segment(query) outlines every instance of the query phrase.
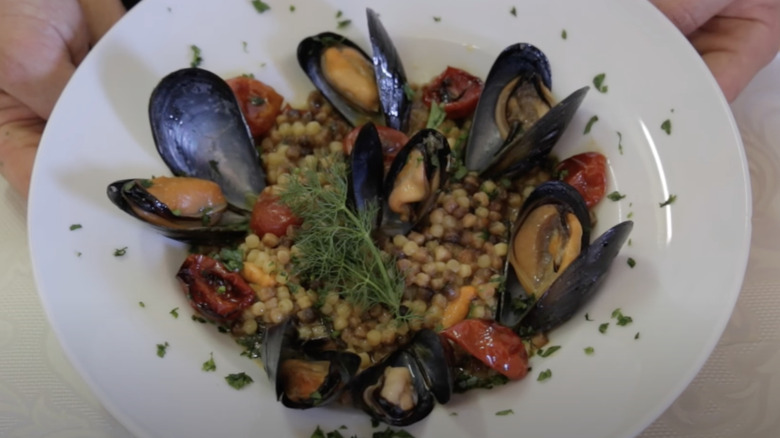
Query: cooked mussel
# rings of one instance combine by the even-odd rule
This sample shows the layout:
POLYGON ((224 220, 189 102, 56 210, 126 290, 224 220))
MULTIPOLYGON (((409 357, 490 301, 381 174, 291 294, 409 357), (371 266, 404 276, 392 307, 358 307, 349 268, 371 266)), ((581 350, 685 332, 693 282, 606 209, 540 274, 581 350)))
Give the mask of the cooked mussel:
POLYGON ((405 426, 416 422, 426 417, 432 410, 437 400, 441 403, 445 403, 449 400, 452 390, 452 377, 441 342, 437 334, 430 330, 419 331, 408 345, 394 352, 379 363, 368 368, 357 375, 350 385, 350 392, 354 403, 378 421, 397 426, 405 426))
POLYGON ((314 85, 344 118, 355 127, 370 122, 387 125, 392 128, 406 131, 411 105, 405 90, 408 86, 402 64, 392 42, 375 13, 369 8, 367 12, 373 56, 369 57, 358 45, 341 35, 329 31, 306 38, 300 42, 297 51, 297 57, 299 64, 314 85))
POLYGON ((423 129, 413 136, 395 158, 385 178, 383 194, 385 198, 381 228, 385 235, 406 234, 428 213, 435 203, 440 190, 446 182, 449 172, 451 150, 447 140, 441 133, 433 129, 423 129))
POLYGON ((590 215, 583 199, 576 189, 560 181, 551 181, 542 184, 535 189, 524 203, 513 227, 506 267, 504 288, 497 311, 497 319, 501 324, 515 328, 523 327, 533 332, 547 331, 568 320, 596 290, 597 282, 605 273, 631 230, 631 222, 625 222, 608 231, 590 245, 590 215))
POLYGON ((552 84, 549 62, 542 51, 530 44, 520 43, 508 47, 497 57, 486 79, 483 91, 475 111, 474 119, 466 147, 465 162, 467 168, 490 178, 522 174, 540 163, 548 154, 565 130, 588 91, 588 86, 576 91, 556 105, 551 92, 552 84))
POLYGON ((348 201, 352 208, 359 210, 370 208, 379 208, 383 199, 382 188, 384 172, 384 163, 382 145, 376 126, 372 123, 367 123, 360 129, 349 157, 350 167, 348 185, 348 201))
POLYGON ((151 179, 126 179, 111 183, 107 189, 107 195, 112 202, 123 211, 155 228, 160 233, 176 240, 195 245, 216 245, 236 242, 246 235, 246 218, 227 211, 227 203, 218 185, 210 181, 185 177, 159 177, 151 179))
POLYGON ((338 398, 357 371, 360 365, 360 357, 353 353, 327 349, 328 340, 301 341, 298 337, 298 332, 294 319, 289 319, 280 324, 268 328, 262 349, 261 355, 266 372, 270 380, 275 382, 277 398, 288 408, 305 409, 324 405, 338 398))
POLYGON ((265 175, 260 163, 259 155, 241 110, 232 91, 226 82, 214 73, 198 68, 186 68, 174 72, 163 78, 153 91, 149 105, 149 115, 153 136, 158 152, 174 175, 194 177, 214 181, 220 186, 229 204, 236 209, 251 211, 252 205, 248 205, 247 200, 257 196, 265 186, 265 175))

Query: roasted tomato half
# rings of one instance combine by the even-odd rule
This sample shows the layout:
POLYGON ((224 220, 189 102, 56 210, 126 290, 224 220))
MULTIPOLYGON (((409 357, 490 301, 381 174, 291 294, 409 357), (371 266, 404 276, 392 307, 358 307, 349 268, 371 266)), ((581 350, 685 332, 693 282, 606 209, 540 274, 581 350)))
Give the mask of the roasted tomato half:
POLYGON ((575 188, 583 197, 588 208, 595 206, 605 195, 607 183, 607 161, 605 156, 596 152, 589 152, 576 155, 562 161, 556 167, 556 172, 562 180, 575 188))
POLYGON ((422 90, 422 99, 426 106, 430 107, 432 102, 443 104, 443 108, 449 118, 454 119, 460 119, 468 117, 474 112, 483 88, 483 83, 481 79, 457 68, 447 66, 447 69, 422 90))
POLYGON ((478 319, 466 319, 442 331, 441 335, 456 344, 471 355, 496 371, 511 379, 516 380, 524 378, 528 371, 528 358, 526 350, 521 338, 509 328, 490 320, 478 319))
POLYGON ((185 261, 177 274, 177 278, 182 286, 193 308, 200 312, 204 317, 214 322, 222 324, 229 323, 237 319, 245 309, 255 302, 256 295, 249 285, 238 273, 229 271, 223 264, 212 258, 201 254, 190 254, 185 261))
POLYGON ((301 224, 301 220, 293 214, 289 207, 281 203, 277 197, 272 195, 267 189, 260 194, 254 206, 250 221, 250 229, 256 234, 261 237, 267 233, 271 233, 279 237, 285 235, 289 226, 292 225, 296 226, 301 224))
MULTIPOLYGON (((400 131, 384 126, 376 126, 382 146, 383 156, 385 171, 387 171, 398 152, 408 143, 409 139, 407 135, 400 131)), ((344 139, 344 152, 349 156, 362 126, 354 128, 344 139)))
POLYGON ((280 95, 271 87, 262 82, 250 77, 241 76, 233 78, 226 81, 233 91, 237 98, 240 107, 249 127, 253 137, 259 137, 269 132, 274 125, 277 116, 279 115, 284 98, 280 95))

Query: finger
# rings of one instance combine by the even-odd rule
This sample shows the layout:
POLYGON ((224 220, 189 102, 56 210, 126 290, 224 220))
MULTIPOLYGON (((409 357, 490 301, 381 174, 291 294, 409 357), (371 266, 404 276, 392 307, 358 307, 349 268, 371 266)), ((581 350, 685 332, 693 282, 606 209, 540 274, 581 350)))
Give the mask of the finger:
POLYGON ((89 30, 90 40, 91 47, 123 16, 126 11, 120 0, 79 0, 86 19, 89 30))
POLYGON ((34 160, 45 122, 10 96, 0 91, 0 173, 16 191, 26 197, 29 191, 29 184, 34 160))
POLYGON ((733 0, 651 0, 651 3, 658 9, 686 36, 690 34, 713 17, 719 12, 733 2, 733 0))

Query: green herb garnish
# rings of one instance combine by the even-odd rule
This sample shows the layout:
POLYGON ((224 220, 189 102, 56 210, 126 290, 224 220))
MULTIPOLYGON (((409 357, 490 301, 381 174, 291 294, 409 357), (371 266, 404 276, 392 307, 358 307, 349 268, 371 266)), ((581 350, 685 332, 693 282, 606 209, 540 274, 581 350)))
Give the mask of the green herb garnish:
POLYGON ((609 323, 603 323, 601 324, 600 324, 598 329, 600 333, 605 334, 609 325, 609 323))
POLYGON ((268 10, 270 9, 270 5, 260 0, 252 0, 251 2, 254 7, 258 13, 263 13, 268 10))
POLYGON ((561 33, 561 38, 565 40, 567 39, 567 32, 564 28, 561 33))
POLYGON ((145 308, 145 303, 143 301, 139 301, 139 303, 138 303, 141 308, 145 308))
POLYGON ((659 203, 659 206, 662 208, 666 206, 670 205, 676 201, 677 197, 676 195, 672 194, 671 193, 665 202, 659 203))
POLYGON ((588 121, 584 130, 584 134, 588 134, 591 130, 592 126, 599 120, 597 115, 593 115, 588 121))
POLYGON ((641 333, 637 332, 634 337, 635 340, 638 340, 640 336, 640 334, 641 333))
POLYGON ((157 356, 161 358, 165 356, 167 352, 167 348, 169 347, 169 343, 167 341, 162 344, 158 344, 156 345, 157 349, 157 356))
POLYGON ((619 141, 618 144, 618 149, 620 154, 623 155, 622 135, 622 134, 620 131, 615 132, 617 133, 619 141))
POLYGON ((439 22, 441 21, 441 17, 435 16, 433 18, 434 22, 439 22))
POLYGON ((668 119, 661 124, 661 129, 667 133, 667 135, 670 135, 671 133, 671 121, 668 119))
MULTIPOLYGON (((248 45, 247 41, 242 41, 242 50, 246 53, 248 53, 247 47, 248 49, 248 45)), ((248 74, 245 74, 241 76, 248 77, 255 77, 251 74, 247 75, 248 74)))
POLYGON ((559 346, 552 346, 546 349, 541 349, 541 347, 538 351, 538 355, 541 357, 547 357, 557 351, 562 347, 559 346))
POLYGON ((211 257, 215 259, 222 262, 230 271, 237 272, 243 267, 243 253, 240 249, 236 249, 222 248, 219 252, 211 257))
POLYGON ((402 318, 400 302, 405 289, 403 276, 398 270, 394 258, 383 252, 375 245, 372 236, 378 205, 369 205, 358 211, 349 208, 347 201, 347 168, 343 160, 333 156, 334 163, 329 167, 322 182, 316 170, 295 171, 287 186, 280 195, 281 202, 289 207, 302 222, 296 241, 300 256, 293 259, 293 273, 305 279, 314 279, 323 284, 324 290, 339 290, 341 296, 362 308, 367 309, 377 304, 384 306, 397 316, 402 318))
POLYGON ((588 347, 584 348, 585 355, 590 355, 594 354, 594 348, 592 347, 588 347))
POLYGON ((627 196, 622 194, 618 191, 614 191, 607 195, 607 198, 613 201, 618 201, 626 197, 627 196))
POLYGON ((204 324, 208 322, 206 319, 198 315, 193 314, 191 317, 192 320, 196 322, 199 322, 204 324))
POLYGON ((338 21, 337 26, 338 29, 343 29, 347 27, 351 24, 351 20, 349 19, 344 20, 338 21))
POLYGON ((514 414, 514 411, 511 409, 505 409, 507 410, 502 410, 495 413, 496 416, 504 416, 512 414, 514 414))
POLYGON ((291 13, 292 12, 295 12, 296 8, 294 5, 290 5, 289 9, 291 13))
POLYGON ((426 126, 426 128, 431 129, 436 129, 446 118, 446 113, 444 110, 444 104, 432 102, 430 111, 426 126))
POLYGON ((178 318, 179 317, 178 310, 179 308, 177 307, 175 308, 174 308, 169 312, 174 318, 178 318))
POLYGON ((373 433, 371 438, 413 438, 415 437, 405 430, 398 429, 400 430, 394 430, 388 427, 383 431, 378 431, 373 433))
POLYGON ((210 353, 210 358, 202 364, 202 371, 209 372, 217 371, 216 370, 216 365, 213 357, 213 353, 210 353))
POLYGON ((267 100, 263 98, 258 96, 250 96, 249 101, 250 104, 254 106, 260 106, 265 104, 267 100))
POLYGON ((191 45, 190 47, 192 54, 192 59, 190 65, 193 68, 197 67, 201 65, 203 61, 203 59, 201 55, 201 51, 199 47, 195 45, 191 45))
POLYGON ((124 248, 116 249, 115 248, 114 255, 116 257, 124 256, 125 255, 127 251, 127 247, 122 247, 124 248))
POLYGON ((69 228, 70 231, 73 231, 82 228, 82 225, 80 224, 72 224, 69 228))
POLYGON ((516 17, 517 15, 517 11, 516 7, 513 6, 510 10, 510 14, 516 17))
POLYGON ((229 385, 235 389, 240 389, 254 382, 250 376, 243 372, 239 372, 241 373, 237 373, 226 375, 225 379, 229 385))
POLYGON ((606 93, 608 91, 608 87, 605 85, 603 83, 605 79, 605 73, 600 73, 594 77, 593 82, 594 87, 600 92, 602 93, 606 93))
POLYGON ((617 325, 620 326, 625 326, 629 324, 633 321, 631 317, 627 316, 625 316, 620 308, 618 308, 613 311, 611 316, 613 319, 617 319, 617 325))
POLYGON ((403 84, 403 90, 407 99, 411 101, 412 100, 413 100, 415 96, 415 92, 414 91, 408 83, 403 84))
POLYGON ((592 321, 594 320, 590 318, 588 313, 586 313, 585 316, 585 320, 588 321, 592 321))
POLYGON ((552 373, 550 369, 546 369, 546 370, 540 372, 537 378, 537 381, 543 381, 548 379, 552 377, 552 373))
POLYGON ((636 264, 636 261, 632 258, 629 257, 627 260, 627 263, 629 267, 634 268, 636 264))

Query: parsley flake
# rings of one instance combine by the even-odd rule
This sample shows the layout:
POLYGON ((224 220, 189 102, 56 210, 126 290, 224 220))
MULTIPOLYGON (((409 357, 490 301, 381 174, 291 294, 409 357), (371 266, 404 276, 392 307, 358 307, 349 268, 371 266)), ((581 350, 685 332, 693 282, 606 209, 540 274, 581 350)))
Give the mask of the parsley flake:
POLYGON ((623 155, 622 135, 623 134, 619 131, 616 131, 619 140, 618 143, 618 149, 620 154, 623 155))
POLYGON ((83 227, 82 226, 81 224, 72 224, 69 228, 70 232, 71 231, 77 230, 83 227))
POLYGON ((517 17, 517 11, 516 7, 513 6, 510 10, 510 14, 516 17, 517 17))
POLYGON ((584 348, 584 351, 586 355, 593 355, 595 350, 594 349, 594 348, 589 346, 589 347, 584 348))
POLYGON ((671 121, 668 119, 666 119, 661 125, 661 129, 666 132, 667 135, 670 135, 672 126, 671 125, 671 121))
POLYGON ((659 203, 659 206, 662 208, 666 206, 670 205, 676 201, 677 197, 676 195, 672 194, 671 193, 665 202, 659 203))
POLYGON ((435 16, 433 18, 434 22, 439 22, 441 21, 441 17, 435 16))
POLYGON ((179 308, 177 307, 168 312, 175 318, 178 318, 179 316, 178 312, 179 308))
POLYGON ((260 0, 252 0, 251 2, 254 7, 258 13, 263 13, 268 10, 270 9, 270 5, 260 0))
POLYGON ((343 29, 347 27, 351 24, 351 20, 349 19, 344 20, 338 21, 337 26, 338 29, 343 29))
POLYGON ((632 258, 630 257, 627 259, 627 263, 629 267, 634 268, 636 264, 636 261, 632 258))
POLYGON ((143 301, 139 301, 138 303, 141 308, 145 308, 145 303, 143 301))
POLYGON ((622 194, 618 191, 614 191, 607 195, 607 198, 613 201, 618 201, 626 197, 627 196, 622 194))
POLYGON ((567 32, 564 28, 561 33, 561 38, 564 40, 568 39, 567 38, 567 32))
POLYGON ((289 9, 291 13, 292 12, 295 12, 296 8, 294 5, 290 5, 289 9))
POLYGON ((201 51, 199 47, 195 45, 191 45, 190 47, 192 54, 192 59, 190 65, 193 68, 198 67, 202 64, 203 60, 202 56, 201 55, 201 51))
POLYGON ((248 45, 247 41, 242 41, 242 50, 246 53, 248 53, 247 47, 248 49, 248 45))
POLYGON ((512 414, 514 414, 514 411, 511 409, 505 409, 507 410, 502 410, 495 413, 496 416, 504 416, 512 414))
POLYGON ((585 316, 585 320, 588 321, 592 321, 594 320, 590 318, 588 313, 586 313, 585 316))
POLYGON ((537 381, 543 381, 548 379, 552 377, 552 373, 550 369, 546 369, 546 370, 540 372, 537 378, 537 381))
POLYGON ((167 341, 162 344, 158 344, 156 345, 157 349, 157 356, 161 358, 165 356, 167 352, 167 348, 169 347, 169 343, 167 341))
POLYGON ((609 323, 603 323, 601 324, 600 324, 598 329, 600 333, 605 334, 609 325, 609 323))
POLYGON ((415 437, 408 432, 400 429, 398 430, 390 429, 392 428, 388 427, 383 431, 377 431, 372 434, 372 438, 413 438, 415 437))
POLYGON ((446 113, 444 110, 444 104, 432 102, 430 111, 426 126, 426 128, 431 129, 435 129, 445 121, 446 117, 446 113))
POLYGON ((552 346, 544 350, 540 348, 538 351, 538 355, 541 357, 547 357, 557 351, 562 347, 559 346, 552 346))
POLYGON ((210 353, 210 358, 202 364, 202 371, 207 372, 211 372, 216 371, 216 365, 213 357, 213 353, 210 353))
POLYGON ((605 78, 606 74, 604 73, 600 73, 594 77, 593 82, 594 87, 600 92, 605 94, 608 90, 608 88, 604 83, 605 78))
POLYGON ((640 336, 640 334, 641 333, 637 332, 634 337, 635 340, 638 340, 640 336))
POLYGON ((592 126, 599 120, 597 115, 595 115, 591 117, 587 123, 585 128, 583 134, 588 134, 591 130, 592 126))
POLYGON ((249 384, 253 383, 253 379, 248 375, 244 372, 239 372, 241 373, 237 373, 226 375, 225 379, 228 384, 235 389, 241 389, 249 384))
POLYGON ((124 256, 125 255, 127 251, 127 247, 122 247, 124 248, 116 249, 115 248, 114 255, 116 257, 124 256))
POLYGON ((266 103, 266 99, 263 98, 258 96, 250 96, 249 101, 250 104, 254 106, 260 106, 266 103))
POLYGON ((611 316, 613 319, 617 319, 617 325, 620 326, 625 326, 633 322, 632 318, 623 314, 621 309, 617 307, 613 312, 611 316))

